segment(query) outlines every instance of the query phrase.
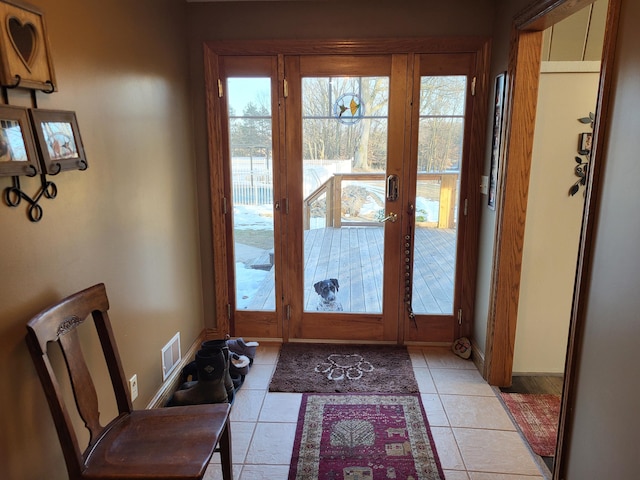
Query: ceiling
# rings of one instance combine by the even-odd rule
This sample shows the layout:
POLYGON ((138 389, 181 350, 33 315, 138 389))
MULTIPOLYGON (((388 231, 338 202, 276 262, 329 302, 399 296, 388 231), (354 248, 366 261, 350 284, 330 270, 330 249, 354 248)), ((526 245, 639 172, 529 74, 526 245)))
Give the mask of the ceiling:
POLYGON ((542 61, 601 61, 605 29, 608 0, 599 0, 551 27, 544 32, 542 61))
MULTIPOLYGON (((608 0, 599 0, 594 3, 555 25, 544 32, 542 61, 600 61, 604 36, 608 0)), ((185 0, 189 3, 236 2, 245 1, 324 1, 322 0, 185 0)))

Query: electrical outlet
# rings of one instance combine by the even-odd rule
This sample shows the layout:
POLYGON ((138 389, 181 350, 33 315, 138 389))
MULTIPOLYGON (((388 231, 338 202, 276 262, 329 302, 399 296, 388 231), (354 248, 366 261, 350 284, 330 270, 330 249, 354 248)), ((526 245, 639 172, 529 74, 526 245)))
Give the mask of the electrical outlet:
POLYGON ((138 385, 137 374, 134 374, 129 380, 130 391, 131 401, 134 401, 138 396, 138 385))

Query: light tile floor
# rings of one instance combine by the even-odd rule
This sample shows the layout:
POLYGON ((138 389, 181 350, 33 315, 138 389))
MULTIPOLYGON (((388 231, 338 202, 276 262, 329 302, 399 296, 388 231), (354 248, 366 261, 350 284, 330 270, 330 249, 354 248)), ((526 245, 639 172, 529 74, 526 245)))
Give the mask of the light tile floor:
MULTIPOLYGON (((413 346, 408 348, 437 452, 447 480, 525 480, 542 479, 548 476, 548 472, 536 459, 520 435, 492 388, 484 381, 472 362, 459 358, 446 348, 413 346)), ((260 344, 254 362, 243 386, 238 390, 231 414, 232 449, 234 480, 287 480, 302 394, 268 392, 268 386, 276 365, 280 344, 260 344)), ((221 480, 219 456, 215 454, 204 480, 221 480)))

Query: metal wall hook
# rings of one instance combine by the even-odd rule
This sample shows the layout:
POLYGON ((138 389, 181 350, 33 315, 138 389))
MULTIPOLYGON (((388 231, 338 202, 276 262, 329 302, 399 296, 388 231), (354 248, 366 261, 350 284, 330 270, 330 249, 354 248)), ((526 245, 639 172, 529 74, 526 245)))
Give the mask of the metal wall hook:
POLYGON ((87 169, 88 168, 88 164, 87 163, 84 159, 80 159, 77 163, 80 171, 83 171, 87 169))
POLYGON ((60 162, 54 162, 51 164, 53 167, 57 167, 58 168, 54 171, 47 172, 51 175, 56 175, 60 173, 62 169, 60 162))
POLYGON ((41 90, 42 92, 46 94, 50 94, 54 92, 55 90, 55 86, 51 80, 47 80, 46 84, 50 86, 50 89, 48 90, 41 90))
POLYGON ((21 76, 17 74, 15 75, 16 81, 16 83, 15 84, 6 86, 6 88, 11 89, 13 89, 18 88, 22 80, 21 76))
POLYGON ((28 177, 34 177, 37 175, 38 171, 35 167, 36 166, 29 164, 31 165, 29 165, 25 167, 26 173, 24 174, 28 177))

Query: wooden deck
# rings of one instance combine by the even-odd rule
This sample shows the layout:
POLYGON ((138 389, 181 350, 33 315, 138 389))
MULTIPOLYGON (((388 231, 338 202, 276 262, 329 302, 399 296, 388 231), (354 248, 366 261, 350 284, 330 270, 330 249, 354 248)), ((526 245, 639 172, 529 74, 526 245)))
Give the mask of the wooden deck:
MULTIPOLYGON (((338 228, 324 228, 305 231, 305 294, 304 307, 306 311, 315 311, 319 298, 313 287, 315 282, 328 278, 338 278, 340 286, 337 296, 345 312, 362 313, 382 312, 382 281, 383 227, 344 227, 338 228)), ((454 229, 417 228, 415 238, 413 311, 419 314, 452 314, 453 302, 455 248, 456 237, 454 229)), ((265 279, 265 287, 258 289, 258 293, 246 310, 275 310, 274 282, 272 276, 265 279)))

